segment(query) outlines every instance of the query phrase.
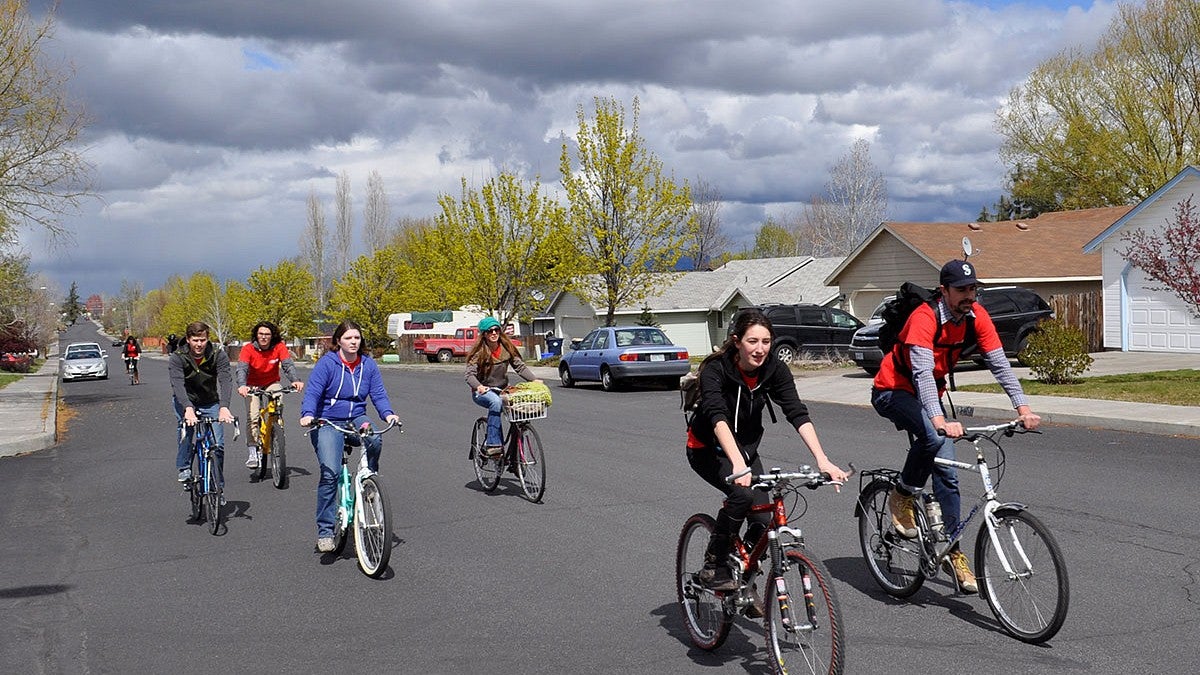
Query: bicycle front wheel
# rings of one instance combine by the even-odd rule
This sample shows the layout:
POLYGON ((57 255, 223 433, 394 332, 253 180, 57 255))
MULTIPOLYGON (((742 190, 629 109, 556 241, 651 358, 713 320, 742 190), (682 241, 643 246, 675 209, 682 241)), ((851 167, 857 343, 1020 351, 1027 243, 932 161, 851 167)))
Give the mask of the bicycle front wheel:
POLYGON ((207 490, 204 495, 204 508, 210 534, 217 535, 220 526, 221 512, 220 504, 222 492, 220 485, 219 473, 215 456, 206 458, 206 476, 207 490))
POLYGON ((476 420, 472 433, 470 453, 476 475, 484 490, 490 492, 497 488, 503 470, 503 455, 493 458, 487 456, 484 451, 486 438, 487 419, 482 417, 476 420))
POLYGON ((363 479, 361 492, 356 502, 356 512, 354 520, 355 538, 355 546, 360 568, 368 577, 377 578, 382 575, 387 568, 392 546, 392 534, 389 503, 387 496, 377 475, 373 475, 363 479))
POLYGON ((521 431, 520 440, 515 459, 517 467, 517 473, 526 497, 532 502, 540 502, 545 490, 546 468, 543 448, 536 430, 531 425, 524 425, 521 431))
POLYGON ((1040 643, 1047 641, 1058 632, 1066 618, 1069 602, 1069 584, 1065 562, 1056 541, 1041 521, 1025 511, 1009 509, 995 511, 997 526, 994 541, 985 522, 977 537, 975 554, 980 594, 984 596, 998 621, 1012 635, 1023 642, 1040 643), (1006 570, 1001 558, 1007 562, 1011 572, 1006 570))
POLYGON ((706 514, 695 514, 686 521, 681 532, 677 548, 675 576, 678 601, 686 627, 693 644, 706 651, 716 650, 726 639, 733 624, 734 612, 726 593, 705 588, 697 576, 705 562, 705 555, 715 524, 714 519, 706 514))
POLYGON ((191 520, 196 523, 201 519, 203 510, 203 503, 201 491, 201 486, 197 476, 193 476, 193 478, 189 479, 185 487, 189 495, 191 520))
POLYGON ((265 477, 267 469, 268 456, 270 453, 269 443, 273 442, 273 429, 260 427, 259 432, 258 444, 256 447, 258 462, 256 468, 250 471, 255 482, 261 482, 265 477))
POLYGON ((844 645, 840 609, 829 573, 822 562, 803 549, 793 548, 785 551, 784 570, 769 575, 763 590, 767 644, 772 672, 782 675, 799 672, 815 675, 842 674, 844 662, 844 645))
POLYGON ((278 489, 287 489, 289 481, 284 433, 281 423, 272 428, 270 448, 270 459, 273 485, 278 489))
POLYGON ((916 540, 907 540, 900 537, 894 530, 888 499, 892 486, 887 480, 874 480, 866 486, 860 494, 857 509, 860 546, 871 576, 890 595, 902 598, 911 596, 921 587, 925 579, 921 564, 920 543, 916 540))

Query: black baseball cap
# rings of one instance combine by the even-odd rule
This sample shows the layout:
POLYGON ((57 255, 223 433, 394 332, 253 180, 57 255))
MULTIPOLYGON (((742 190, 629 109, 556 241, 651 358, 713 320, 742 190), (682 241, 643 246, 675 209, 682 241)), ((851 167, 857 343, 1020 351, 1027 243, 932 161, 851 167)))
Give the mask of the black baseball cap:
POLYGON ((978 283, 973 265, 965 260, 953 260, 948 262, 941 268, 940 277, 940 284, 945 287, 951 287, 960 288, 978 283))

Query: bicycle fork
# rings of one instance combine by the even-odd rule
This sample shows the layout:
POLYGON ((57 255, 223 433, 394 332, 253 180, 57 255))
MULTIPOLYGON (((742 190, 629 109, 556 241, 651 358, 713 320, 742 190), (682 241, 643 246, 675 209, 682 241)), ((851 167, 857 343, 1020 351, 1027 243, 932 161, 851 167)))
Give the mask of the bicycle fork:
POLYGON ((772 568, 775 572, 775 581, 774 588, 766 590, 773 593, 779 609, 780 624, 789 632, 810 631, 817 629, 816 612, 812 584, 811 571, 805 566, 800 567, 804 608, 804 623, 799 622, 795 613, 792 593, 797 589, 788 589, 784 573, 793 563, 789 562, 783 554, 783 546, 778 537, 778 532, 786 532, 799 540, 801 533, 786 526, 767 532, 771 554, 772 568))

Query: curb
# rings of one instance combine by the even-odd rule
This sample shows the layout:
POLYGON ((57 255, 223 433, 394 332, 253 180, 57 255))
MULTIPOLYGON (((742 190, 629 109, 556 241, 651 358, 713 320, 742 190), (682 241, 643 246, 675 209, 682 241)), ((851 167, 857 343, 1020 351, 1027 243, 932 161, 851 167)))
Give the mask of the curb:
POLYGON ((59 385, 57 351, 56 346, 50 349, 46 361, 38 372, 40 374, 48 369, 52 369, 50 390, 44 394, 41 414, 43 431, 0 440, 0 457, 22 455, 53 447, 57 441, 57 414, 59 385))

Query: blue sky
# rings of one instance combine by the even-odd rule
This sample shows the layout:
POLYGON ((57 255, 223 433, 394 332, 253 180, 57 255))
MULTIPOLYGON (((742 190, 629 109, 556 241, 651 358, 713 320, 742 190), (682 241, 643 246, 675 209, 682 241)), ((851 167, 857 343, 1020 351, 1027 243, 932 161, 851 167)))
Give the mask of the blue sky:
POLYGON ((85 142, 100 194, 65 222, 78 244, 52 249, 33 231, 21 236, 35 267, 64 289, 76 280, 83 292, 117 293, 123 279, 158 288, 170 274, 207 270, 222 278, 244 279, 253 269, 297 255, 310 192, 323 199, 330 223, 337 174, 349 174, 358 228, 368 175, 382 175, 393 218, 434 216, 439 194, 457 194, 462 178, 476 186, 503 170, 516 171, 560 197, 557 172, 561 143, 577 130, 576 111, 598 96, 641 103, 640 131, 648 147, 679 180, 705 180, 722 194, 722 227, 736 245, 747 244, 765 218, 786 219, 823 191, 831 166, 862 137, 889 190, 888 218, 899 220, 968 220, 1001 195, 1004 175, 994 117, 1009 93, 1039 62, 1070 46, 1093 44, 1115 14, 1115 3, 912 0, 776 0, 751 13, 725 0, 577 0, 549 13, 543 0, 444 0, 434 3, 292 0, 286 3, 80 0, 61 4, 50 56, 73 65, 70 90, 92 119, 85 142))

